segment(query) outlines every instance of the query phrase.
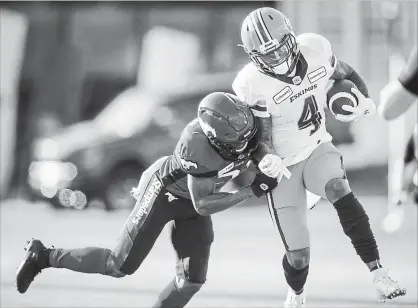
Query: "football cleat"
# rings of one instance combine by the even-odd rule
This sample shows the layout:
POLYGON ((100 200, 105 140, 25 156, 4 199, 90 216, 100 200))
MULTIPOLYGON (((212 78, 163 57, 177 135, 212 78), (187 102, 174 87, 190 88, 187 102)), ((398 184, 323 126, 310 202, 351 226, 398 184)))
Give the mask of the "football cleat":
POLYGON ((300 294, 297 295, 293 289, 289 288, 286 300, 284 303, 284 308, 300 308, 305 307, 306 301, 306 294, 305 290, 300 294))
POLYGON ((372 272, 373 274, 373 282, 376 287, 379 300, 383 303, 388 299, 392 299, 400 296, 404 296, 406 293, 406 289, 401 287, 398 282, 389 277, 388 273, 388 269, 382 268, 378 268, 372 272))
POLYGON ((24 250, 27 251, 26 255, 24 259, 19 266, 16 273, 16 279, 15 283, 18 291, 21 293, 25 293, 34 279, 44 268, 48 267, 47 260, 41 260, 46 258, 40 258, 40 253, 47 251, 47 248, 43 245, 41 241, 34 239, 30 240, 32 241, 27 241, 28 246, 24 250))

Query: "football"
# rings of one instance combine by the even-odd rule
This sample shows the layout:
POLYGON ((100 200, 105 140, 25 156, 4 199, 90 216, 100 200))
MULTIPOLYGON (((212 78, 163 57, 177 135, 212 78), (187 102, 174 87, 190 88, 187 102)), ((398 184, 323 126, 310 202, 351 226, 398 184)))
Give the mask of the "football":
POLYGON ((343 107, 341 106, 348 105, 355 107, 358 105, 358 101, 355 95, 351 90, 352 88, 356 88, 355 84, 349 80, 345 79, 340 80, 336 80, 327 93, 327 105, 330 111, 335 115, 339 114, 344 115, 349 115, 352 113, 341 108, 343 107))

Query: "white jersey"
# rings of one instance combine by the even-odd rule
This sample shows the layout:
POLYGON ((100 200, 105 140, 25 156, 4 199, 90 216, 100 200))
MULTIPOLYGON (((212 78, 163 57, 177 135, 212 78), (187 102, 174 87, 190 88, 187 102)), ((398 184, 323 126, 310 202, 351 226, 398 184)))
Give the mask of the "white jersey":
POLYGON ((297 65, 297 75, 293 77, 286 77, 276 78, 260 72, 253 63, 247 64, 238 74, 233 83, 233 89, 238 97, 250 106, 255 116, 262 117, 272 116, 272 137, 273 145, 278 155, 285 160, 287 165, 293 165, 308 158, 315 148, 321 143, 331 141, 333 137, 326 131, 325 122, 326 90, 330 78, 334 72, 337 61, 332 51, 329 41, 318 34, 306 33, 296 37, 301 55, 297 65))

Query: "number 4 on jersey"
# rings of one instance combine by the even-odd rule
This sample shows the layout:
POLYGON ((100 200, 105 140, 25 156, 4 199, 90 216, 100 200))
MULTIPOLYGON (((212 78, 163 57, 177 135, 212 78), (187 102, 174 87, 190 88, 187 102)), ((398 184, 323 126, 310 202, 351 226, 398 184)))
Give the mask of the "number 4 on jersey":
POLYGON ((315 127, 311 130, 310 135, 314 134, 319 128, 321 124, 322 117, 320 112, 319 112, 317 103, 314 96, 310 96, 305 99, 305 102, 301 116, 298 122, 299 131, 300 130, 310 127, 312 125, 315 127))

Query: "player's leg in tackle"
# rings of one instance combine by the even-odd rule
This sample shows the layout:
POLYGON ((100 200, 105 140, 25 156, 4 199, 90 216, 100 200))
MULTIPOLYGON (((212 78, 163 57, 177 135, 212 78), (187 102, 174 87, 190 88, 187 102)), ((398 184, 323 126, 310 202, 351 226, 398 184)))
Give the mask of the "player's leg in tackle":
POLYGON ((16 285, 19 293, 25 293, 35 277, 42 269, 50 267, 57 268, 64 268, 74 271, 85 273, 95 273, 119 278, 134 273, 148 254, 162 230, 168 221, 174 219, 173 212, 170 207, 166 206, 167 198, 164 194, 164 189, 151 166, 142 176, 138 189, 139 193, 135 207, 125 224, 117 243, 116 248, 112 250, 100 247, 93 247, 70 249, 46 249, 39 240, 33 240, 29 243, 27 255, 19 267, 16 276, 16 285))
POLYGON ((289 167, 289 170, 292 174, 291 179, 283 178, 276 189, 273 192, 273 200, 274 204, 269 204, 269 208, 272 219, 280 234, 286 250, 286 254, 283 258, 282 262, 285 278, 289 286, 288 294, 285 303, 285 307, 303 307, 306 301, 306 296, 304 290, 304 286, 306 282, 309 270, 310 252, 310 242, 309 231, 307 225, 307 220, 306 191, 303 185, 302 175, 305 161, 289 167))
POLYGON ((303 173, 303 178, 305 185, 308 190, 329 200, 334 206, 337 212, 342 227, 345 234, 350 238, 351 242, 357 253, 373 274, 375 283, 380 294, 381 299, 386 298, 391 298, 406 294, 404 289, 400 288, 400 286, 387 275, 387 271, 381 267, 378 249, 375 238, 369 223, 369 218, 363 207, 351 190, 346 175, 341 154, 331 143, 323 143, 311 155, 307 161, 303 173))
MULTIPOLYGON (((176 276, 166 287, 160 295, 153 308, 173 307, 184 307, 190 300, 194 294, 198 292, 205 282, 208 268, 208 263, 211 244, 214 238, 212 223, 210 216, 203 216, 195 215, 187 219, 178 219, 172 224, 171 235, 172 243, 176 252, 177 256, 176 276)), ((193 208, 191 201, 189 206, 193 208)))

